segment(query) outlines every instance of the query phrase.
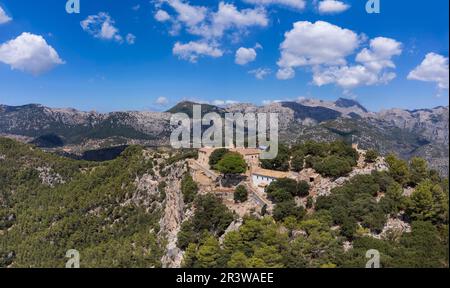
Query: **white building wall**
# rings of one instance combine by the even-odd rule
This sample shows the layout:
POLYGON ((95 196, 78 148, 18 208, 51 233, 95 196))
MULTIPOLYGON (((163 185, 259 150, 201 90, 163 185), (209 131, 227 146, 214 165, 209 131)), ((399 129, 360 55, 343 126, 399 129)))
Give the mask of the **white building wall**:
POLYGON ((263 176, 255 174, 253 174, 252 177, 252 182, 254 186, 262 191, 264 190, 259 187, 260 184, 265 184, 270 185, 273 181, 277 180, 275 178, 267 177, 268 176, 263 176))

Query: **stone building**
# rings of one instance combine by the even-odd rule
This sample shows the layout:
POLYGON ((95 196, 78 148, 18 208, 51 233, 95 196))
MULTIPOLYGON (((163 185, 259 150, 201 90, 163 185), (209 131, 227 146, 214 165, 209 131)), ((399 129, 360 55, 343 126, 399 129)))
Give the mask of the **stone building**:
POLYGON ((286 178, 290 178, 291 176, 289 172, 284 172, 259 168, 254 168, 251 172, 251 179, 252 185, 256 188, 261 192, 264 192, 265 188, 273 182, 279 179, 286 178))
MULTIPOLYGON (((252 148, 226 148, 231 152, 236 152, 242 155, 248 166, 248 168, 254 167, 258 167, 259 165, 260 155, 262 151, 258 149, 252 148)), ((209 160, 210 156, 214 150, 219 149, 217 148, 206 147, 199 149, 199 153, 198 159, 197 161, 203 166, 207 168, 211 168, 209 166, 209 160)))

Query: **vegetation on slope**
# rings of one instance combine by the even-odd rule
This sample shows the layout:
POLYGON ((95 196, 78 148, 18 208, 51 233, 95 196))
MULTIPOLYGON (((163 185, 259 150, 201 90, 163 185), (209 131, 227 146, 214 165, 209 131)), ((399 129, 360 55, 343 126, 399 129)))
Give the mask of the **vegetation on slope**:
POLYGON ((0 246, 0 266, 27 267, 64 267, 66 261, 65 254, 68 249, 77 249, 81 255, 81 265, 85 267, 157 267, 161 265, 162 245, 158 241, 156 235, 161 212, 160 208, 148 209, 128 201, 135 190, 134 180, 153 168, 152 159, 146 161, 142 154, 142 148, 134 146, 127 148, 118 159, 100 164, 67 159, 48 154, 10 140, 0 138, 0 179, 0 246), (48 167, 53 175, 61 175, 62 181, 52 187, 43 183, 38 171, 38 167, 48 167))

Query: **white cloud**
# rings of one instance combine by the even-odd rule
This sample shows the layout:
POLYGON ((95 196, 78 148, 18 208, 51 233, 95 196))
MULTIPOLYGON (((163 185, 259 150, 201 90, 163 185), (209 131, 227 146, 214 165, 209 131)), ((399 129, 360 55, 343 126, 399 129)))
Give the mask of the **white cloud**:
POLYGON ((171 18, 171 17, 166 11, 162 10, 158 10, 155 15, 155 19, 160 22, 164 22, 170 20, 171 18))
POLYGON ((42 36, 36 35, 30 33, 24 32, 20 36, 1 45, 0 46, 0 62, 8 64, 11 68, 33 74, 34 75, 38 75, 48 71, 58 65, 64 64, 64 61, 59 56, 55 49, 48 44, 42 36))
POLYGON ((362 65, 354 65, 356 66, 351 66, 331 67, 323 69, 319 68, 315 69, 313 77, 313 81, 317 86, 321 86, 333 83, 341 87, 346 90, 349 90, 361 86, 366 85, 366 86, 378 84, 385 84, 389 82, 395 78, 396 74, 392 72, 388 72, 378 73, 373 71, 362 65))
POLYGON ((366 67, 370 69, 375 71, 379 71, 385 68, 395 68, 395 65, 392 60, 392 57, 401 55, 402 51, 402 44, 399 42, 393 39, 382 37, 378 37, 370 40, 370 49, 366 48, 364 49, 357 55, 356 60, 361 63, 366 67))
POLYGON ((286 68, 281 68, 277 71, 276 75, 279 80, 286 80, 291 79, 295 77, 295 71, 293 68, 289 67, 284 67, 286 68))
POLYGON ((212 105, 219 106, 229 105, 238 103, 238 101, 230 100, 221 100, 217 99, 217 100, 212 101, 212 105))
POLYGON ((11 17, 7 15, 3 8, 0 5, 0 24, 4 24, 11 21, 12 19, 11 17))
POLYGON ((422 63, 409 73, 408 77, 406 77, 410 80, 415 80, 429 82, 435 82, 439 89, 449 90, 449 58, 435 53, 428 53, 422 63))
POLYGON ((194 6, 184 2, 181 0, 166 0, 162 2, 167 2, 178 14, 177 19, 182 22, 189 26, 194 26, 198 24, 203 21, 206 17, 207 13, 207 8, 202 6, 194 6))
MULTIPOLYGON (((269 21, 265 9, 260 7, 252 9, 239 9, 233 4, 223 2, 219 2, 217 9, 210 8, 202 6, 191 5, 188 1, 180 0, 159 0, 156 6, 159 10, 161 6, 165 5, 169 7, 174 11, 175 15, 163 15, 160 20, 170 21, 172 26, 169 32, 173 36, 178 35, 180 31, 184 29, 189 34, 200 37, 192 43, 201 43, 202 50, 208 46, 214 48, 213 53, 214 57, 219 57, 223 54, 220 48, 224 36, 226 32, 230 32, 228 40, 237 41, 241 36, 246 34, 247 30, 252 27, 263 27, 267 26, 269 21)), ((179 57, 195 62, 198 57, 193 57, 179 57)), ((205 53, 207 55, 212 53, 205 53)))
POLYGON ((113 40, 119 42, 123 42, 123 37, 119 34, 119 30, 114 26, 115 22, 108 14, 104 12, 100 12, 99 14, 95 15, 90 15, 84 20, 80 22, 82 29, 87 32, 96 38, 107 40, 113 40))
POLYGON ((235 63, 239 65, 245 65, 255 60, 257 56, 256 50, 253 48, 247 48, 241 47, 236 51, 235 58, 235 63))
POLYGON ((266 77, 272 73, 271 69, 267 68, 260 68, 249 71, 248 73, 254 75, 256 79, 261 80, 265 79, 266 77))
POLYGON ((169 102, 168 98, 164 97, 158 97, 155 102, 156 104, 161 106, 165 106, 169 104, 169 102))
POLYGON ((185 44, 178 42, 174 44, 173 50, 173 54, 178 56, 180 58, 195 63, 200 56, 209 56, 215 58, 223 56, 223 51, 218 48, 211 45, 205 42, 198 42, 192 41, 185 44))
POLYGON ((278 63, 279 69, 277 73, 277 78, 283 80, 290 79, 295 76, 295 68, 302 67, 310 68, 313 73, 313 84, 319 86, 334 84, 347 91, 356 87, 363 86, 385 84, 393 80, 397 76, 394 72, 388 70, 396 68, 392 58, 402 53, 402 44, 394 39, 378 37, 371 40, 368 47, 363 49, 356 55, 355 64, 349 65, 346 60, 350 55, 354 55, 355 51, 365 39, 364 35, 358 36, 355 32, 321 21, 315 23, 305 22, 298 22, 294 24, 294 28, 286 33, 284 42, 280 45, 281 57, 278 63))
POLYGON ((285 39, 280 46, 281 53, 281 57, 277 63, 280 68, 277 74, 279 79, 287 79, 292 78, 295 74, 294 68, 303 66, 326 65, 345 65, 347 56, 353 53, 360 43, 358 35, 354 32, 323 21, 318 21, 314 23, 303 21, 295 22, 293 29, 285 33, 285 39))
POLYGON ((134 6, 133 5, 132 10, 136 11, 140 10, 141 7, 140 4, 138 4, 134 6))
POLYGON ((201 36, 205 38, 220 38, 224 36, 225 31, 233 29, 240 30, 244 30, 250 27, 264 27, 268 25, 268 18, 265 10, 260 8, 252 9, 246 9, 238 10, 236 6, 228 3, 220 2, 217 12, 209 12, 207 21, 203 22, 198 25, 192 26, 189 27, 188 32, 195 35, 201 36))
POLYGON ((319 13, 326 14, 334 14, 343 12, 349 9, 350 7, 351 6, 341 1, 333 0, 323 0, 318 3, 318 7, 317 8, 319 12, 319 13))
POLYGON ((395 73, 386 69, 395 68, 395 65, 391 59, 395 56, 399 56, 402 52, 402 44, 394 39, 380 37, 370 40, 370 48, 364 48, 361 52, 357 54, 356 59, 362 65, 347 66, 319 67, 314 67, 313 83, 319 86, 333 83, 341 87, 346 90, 349 90, 359 86, 365 86, 381 84, 386 84, 391 81, 396 77, 395 73))
POLYGON ((280 5, 300 10, 304 9, 306 6, 306 1, 304 0, 244 0, 244 2, 252 4, 265 6, 272 5, 280 5))
POLYGON ((135 44, 136 38, 136 36, 130 33, 128 34, 127 34, 126 38, 126 42, 130 45, 131 45, 135 44))

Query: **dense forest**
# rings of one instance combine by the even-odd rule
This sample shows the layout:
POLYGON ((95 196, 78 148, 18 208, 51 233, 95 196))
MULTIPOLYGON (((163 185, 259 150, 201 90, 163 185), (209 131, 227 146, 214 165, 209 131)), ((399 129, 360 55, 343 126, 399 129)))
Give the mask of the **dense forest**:
MULTIPOLYGON (((381 267, 448 267, 448 179, 443 179, 428 167, 424 160, 415 158, 408 162, 389 154, 385 159, 389 170, 353 177, 326 196, 311 197, 309 183, 282 178, 265 188, 268 196, 275 206, 273 213, 268 213, 264 208, 242 219, 242 225, 231 231, 226 230, 238 217, 216 195, 199 193, 199 187, 188 172, 180 181, 180 193, 186 209, 193 211, 193 215, 183 222, 177 238, 177 246, 184 251, 182 267, 309 267, 365 267, 367 250, 375 249, 381 252, 381 267), (409 232, 383 231, 389 219, 399 219, 411 227, 409 232), (307 199, 305 207, 295 204, 298 198, 307 199)), ((166 167, 196 156, 193 151, 164 158, 156 152, 148 155, 143 147, 130 146, 116 159, 104 162, 90 162, 63 158, 8 139, 0 138, 0 267, 64 267, 66 250, 75 248, 81 252, 83 267, 162 267, 161 259, 165 252, 165 238, 161 237, 159 223, 164 209, 166 181, 158 181, 156 191, 146 206, 135 201, 136 181, 146 173, 160 180, 168 173, 166 167)), ((277 159, 261 163, 265 168, 299 171, 307 167, 315 169, 325 176, 335 178, 348 173, 356 163, 358 156, 354 150, 342 143, 309 143, 283 148, 277 159)), ((215 154, 211 162, 221 171, 235 172, 229 164, 237 157, 222 151, 215 154)), ((234 200, 240 203, 248 200, 248 191, 242 186, 237 186, 234 200)), ((380 156, 375 151, 367 151, 365 161, 372 162, 380 156)))
POLYGON ((13 267, 63 267, 68 259, 64 257, 68 249, 76 248, 83 257, 83 267, 159 267, 163 251, 157 237, 161 208, 146 210, 134 203, 124 204, 136 188, 133 183, 135 178, 152 168, 153 162, 142 157, 142 148, 130 147, 118 158, 112 161, 101 163, 92 163, 59 157, 7 139, 0 139, 0 233, 0 268, 13 264, 13 267), (44 171, 51 171, 51 175, 45 175, 44 171), (46 170, 39 171, 43 166, 46 170))

